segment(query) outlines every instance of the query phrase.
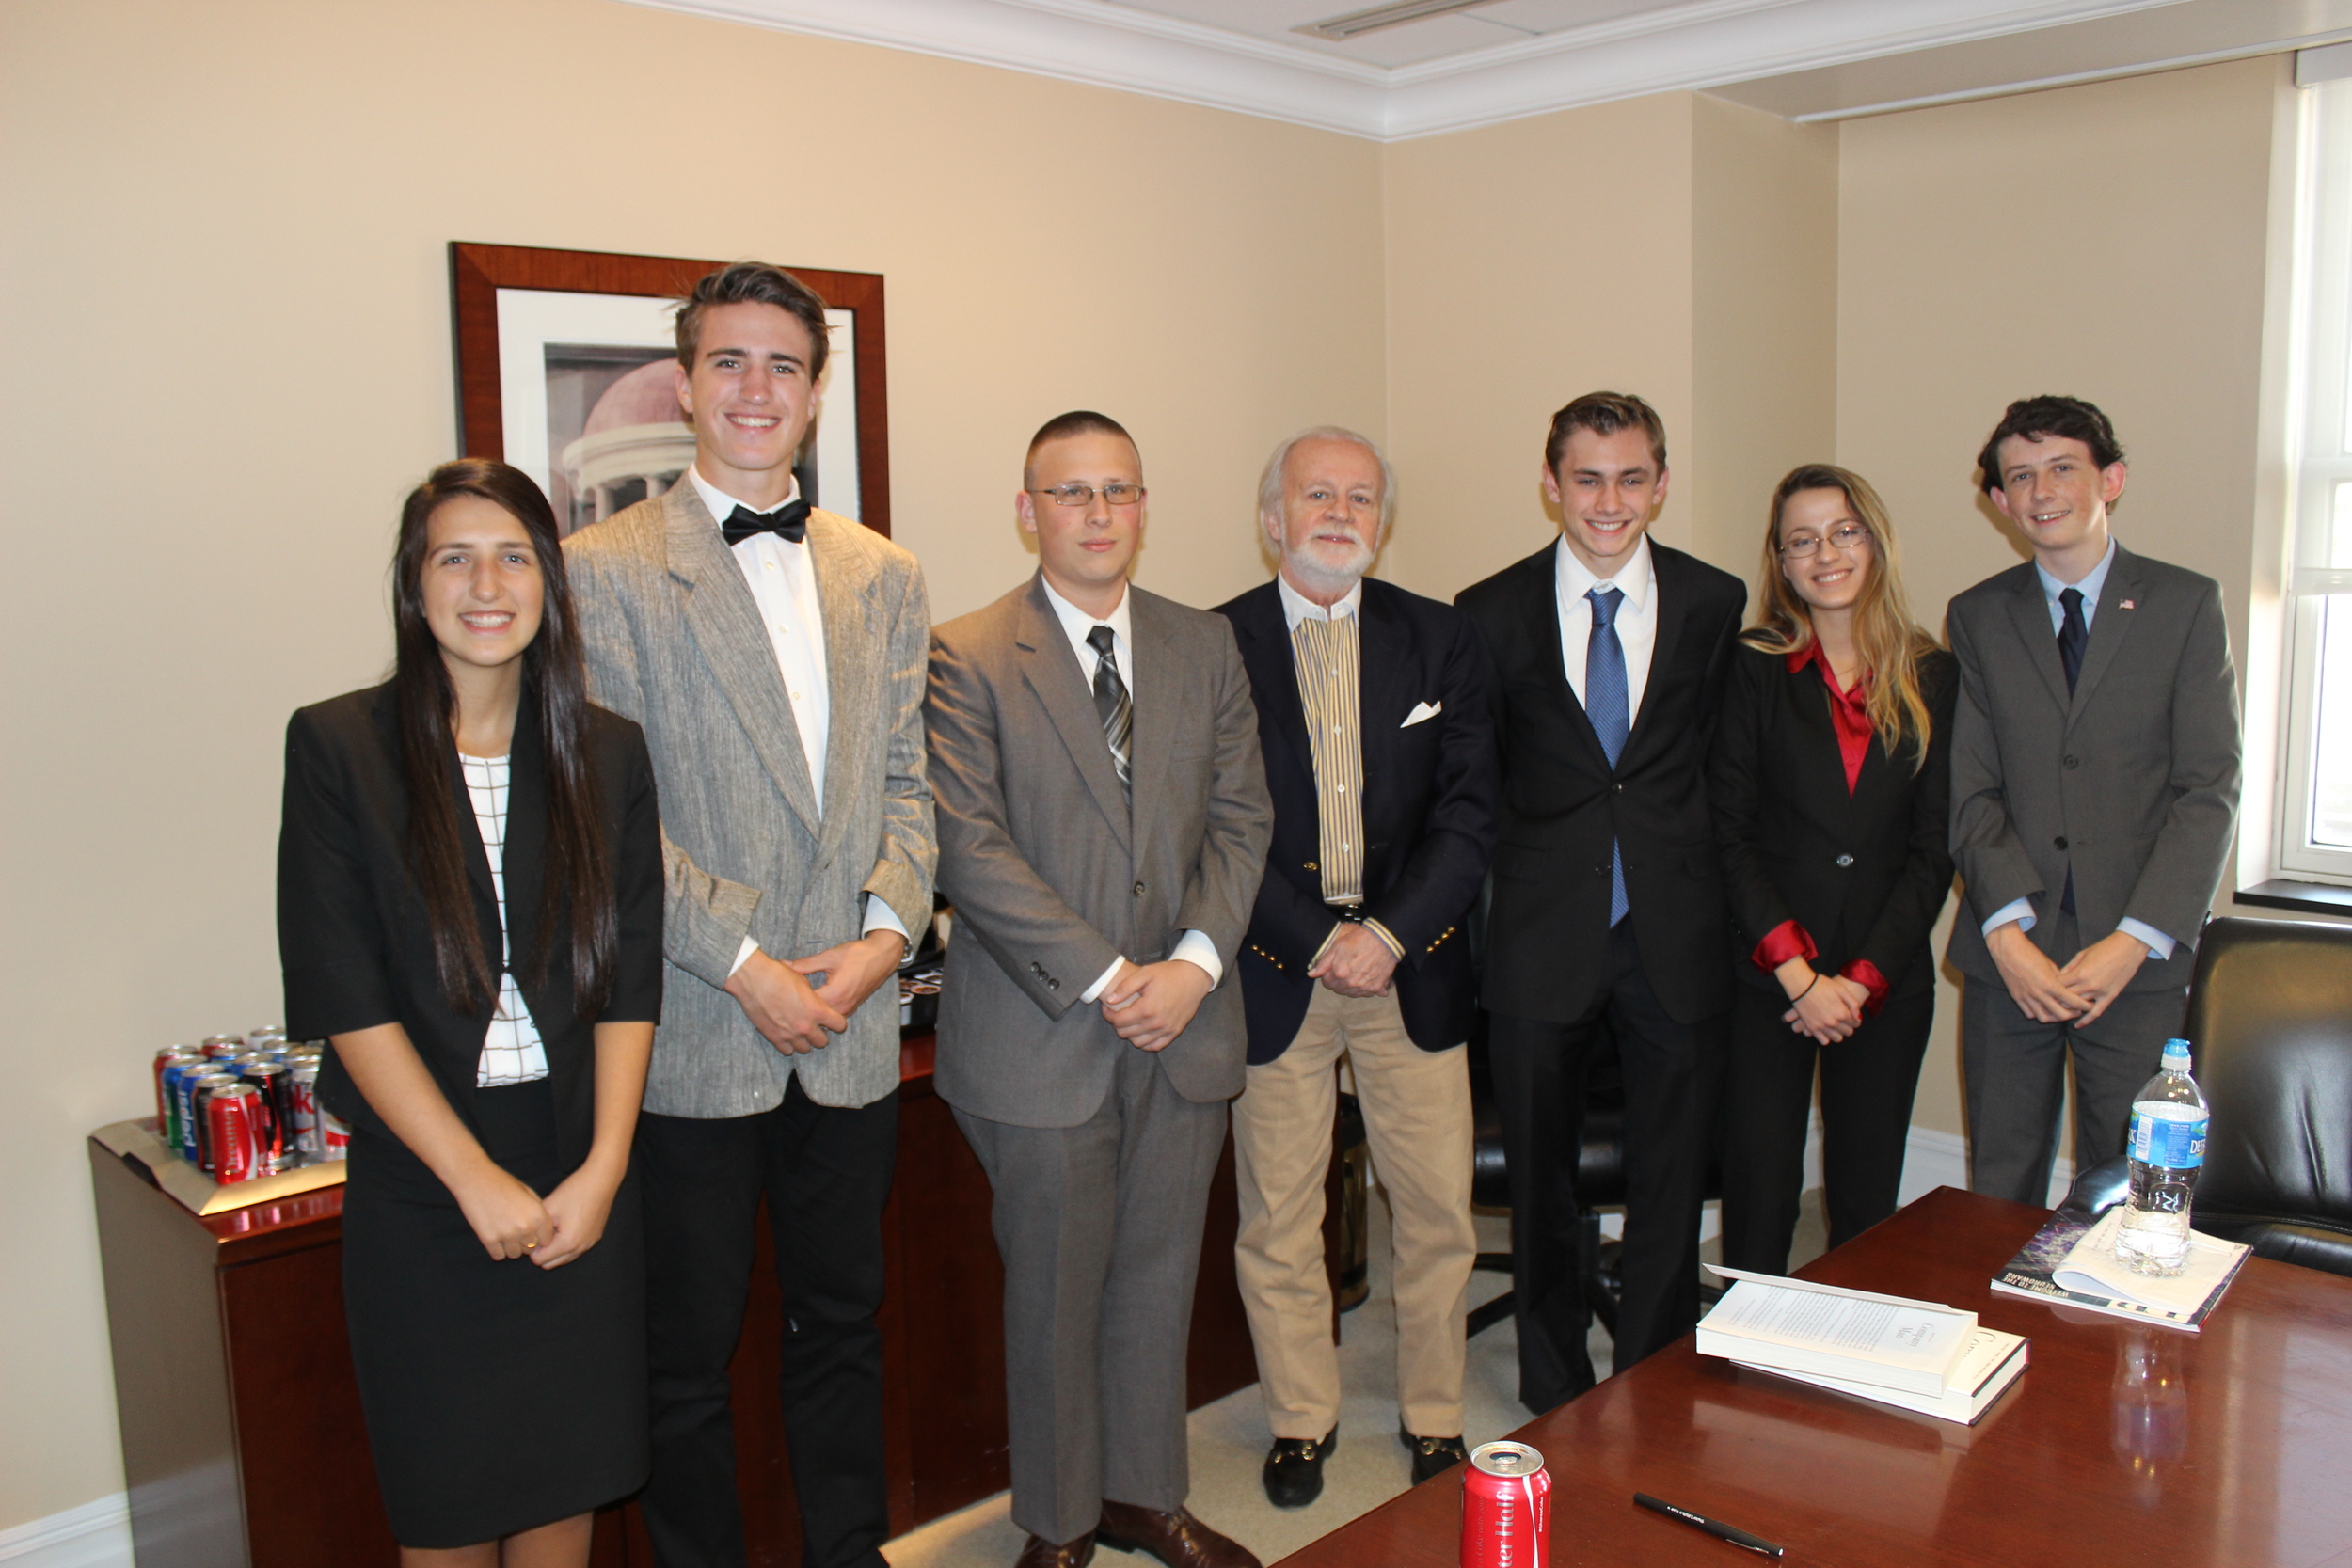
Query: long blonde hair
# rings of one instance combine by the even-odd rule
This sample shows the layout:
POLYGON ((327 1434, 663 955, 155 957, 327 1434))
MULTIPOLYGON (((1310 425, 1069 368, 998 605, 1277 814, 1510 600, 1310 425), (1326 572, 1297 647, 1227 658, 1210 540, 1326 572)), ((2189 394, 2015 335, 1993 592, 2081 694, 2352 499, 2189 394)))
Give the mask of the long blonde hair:
POLYGON ((1776 486, 1769 511, 1762 549, 1761 601, 1757 625, 1743 634, 1741 641, 1764 653, 1785 656, 1804 652, 1817 642, 1809 607, 1791 586, 1782 567, 1779 532, 1784 509, 1789 498, 1807 489, 1841 491, 1855 517, 1870 531, 1874 564, 1853 607, 1853 636, 1868 683, 1864 707, 1888 758, 1894 760, 1908 736, 1912 744, 1914 773, 1923 768, 1931 721, 1917 677, 1917 658, 1937 646, 1934 638, 1913 620, 1901 587, 1897 539, 1885 507, 1874 489, 1860 475, 1830 464, 1804 464, 1789 471, 1776 486))

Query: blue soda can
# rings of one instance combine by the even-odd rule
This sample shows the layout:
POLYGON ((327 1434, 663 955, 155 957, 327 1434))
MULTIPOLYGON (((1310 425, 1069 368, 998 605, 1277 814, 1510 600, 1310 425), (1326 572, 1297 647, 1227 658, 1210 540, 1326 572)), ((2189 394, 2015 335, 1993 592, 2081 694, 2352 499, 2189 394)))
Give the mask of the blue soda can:
POLYGON ((170 1145, 179 1155, 192 1164, 197 1162, 194 1094, 194 1080, 203 1073, 215 1069, 216 1064, 199 1054, 193 1058, 177 1060, 166 1068, 163 1075, 167 1097, 173 1110, 170 1145))

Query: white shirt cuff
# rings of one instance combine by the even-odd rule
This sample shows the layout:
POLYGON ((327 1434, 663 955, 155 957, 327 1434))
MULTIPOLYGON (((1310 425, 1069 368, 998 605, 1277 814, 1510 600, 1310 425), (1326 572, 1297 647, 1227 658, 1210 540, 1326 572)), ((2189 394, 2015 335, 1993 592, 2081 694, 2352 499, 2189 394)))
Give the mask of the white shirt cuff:
POLYGON ((2171 958, 2176 945, 2173 939, 2137 920, 2126 917, 2119 922, 2118 930, 2140 942, 2150 949, 2152 957, 2160 961, 2166 961, 2171 958))
POLYGON ((760 951, 757 942, 747 936, 742 942, 735 960, 729 971, 729 978, 743 966, 753 955, 760 951))
POLYGON ((1170 958, 1180 958, 1192 963, 1209 975, 1213 990, 1222 979, 1223 966, 1212 941, 1199 930, 1186 929, 1170 953, 1170 958))
POLYGON ((1127 961, 1123 956, 1115 958, 1111 964, 1088 990, 1081 993, 1079 1001, 1086 1004, 1090 1004, 1096 1001, 1127 961))
POLYGON ((905 956, 912 956, 913 946, 911 936, 889 904, 878 895, 867 893, 866 896, 866 904, 862 934, 870 934, 878 930, 888 930, 900 938, 906 948, 905 956))
POLYGON ((1988 938, 1999 927, 2014 922, 2019 926, 2021 931, 2030 931, 2037 921, 2029 897, 2021 897, 2003 907, 1982 924, 1981 933, 1988 938))

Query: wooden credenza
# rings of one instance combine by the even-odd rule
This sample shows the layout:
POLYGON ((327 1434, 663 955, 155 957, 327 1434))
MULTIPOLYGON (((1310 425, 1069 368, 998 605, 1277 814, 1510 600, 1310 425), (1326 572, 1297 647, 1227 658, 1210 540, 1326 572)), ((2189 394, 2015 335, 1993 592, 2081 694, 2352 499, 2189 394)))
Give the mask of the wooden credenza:
MULTIPOLYGON (((155 1188, 140 1167, 89 1142, 125 1466, 139 1568, 393 1568, 398 1557, 379 1500, 347 1349, 341 1288, 341 1188, 330 1188, 200 1219, 155 1188)), ((932 1037, 923 1035, 903 1045, 898 1165, 884 1222, 888 1274, 882 1323, 890 1516, 894 1535, 1007 1486, 1001 1269, 990 1227, 987 1180, 931 1084, 932 1037)), ((783 1433, 778 1381, 781 1312, 764 1223, 746 1323, 732 1366, 740 1493, 751 1563, 780 1568, 800 1562, 798 1515, 783 1433)), ((1195 1407, 1256 1381, 1232 1262, 1236 1209, 1230 1139, 1211 1196, 1190 1345, 1189 1396, 1195 1407)), ((597 1518, 596 1568, 651 1568, 652 1555, 633 1503, 604 1510, 597 1518)))

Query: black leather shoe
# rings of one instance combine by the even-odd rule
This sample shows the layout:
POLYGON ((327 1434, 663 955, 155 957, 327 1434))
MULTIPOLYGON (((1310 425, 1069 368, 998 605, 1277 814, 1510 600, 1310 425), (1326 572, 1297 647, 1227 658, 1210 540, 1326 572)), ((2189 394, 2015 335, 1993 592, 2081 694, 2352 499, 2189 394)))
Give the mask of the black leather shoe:
POLYGON ((1323 1440, 1276 1438, 1266 1457, 1261 1476, 1267 1499, 1277 1508, 1296 1509, 1312 1503, 1322 1492, 1324 1463, 1336 1445, 1336 1426, 1323 1440))
POLYGON ((1466 1463, 1469 1455, 1461 1436, 1418 1436, 1400 1428, 1400 1439, 1412 1453, 1412 1482, 1417 1485, 1443 1473, 1456 1464, 1466 1463))

